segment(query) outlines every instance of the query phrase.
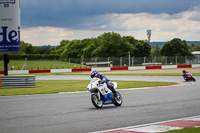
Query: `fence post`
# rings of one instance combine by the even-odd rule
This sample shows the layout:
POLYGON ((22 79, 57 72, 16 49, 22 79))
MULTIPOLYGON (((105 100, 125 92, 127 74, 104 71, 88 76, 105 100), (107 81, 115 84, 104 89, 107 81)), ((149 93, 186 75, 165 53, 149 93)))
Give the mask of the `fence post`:
POLYGON ((27 58, 25 58, 25 70, 27 70, 27 58))
POLYGON ((81 65, 82 63, 82 67, 83 69, 84 59, 85 58, 82 58, 82 62, 81 65))
POLYGON ((109 56, 108 59, 108 68, 109 66, 110 62, 109 64, 110 60, 109 62, 110 58, 109 56))
POLYGON ((185 64, 187 64, 187 56, 185 56, 185 64))
POLYGON ((167 65, 167 55, 165 58, 165 65, 167 65))
POLYGON ((133 68, 134 61, 134 57, 132 57, 132 66, 133 68))
POLYGON ((54 58, 54 70, 55 68, 55 64, 56 58, 54 58))
POLYGON ((124 57, 120 57, 120 67, 122 67, 122 58, 124 57))
POLYGON ((42 57, 40 60, 40 71, 42 68, 42 57))
POLYGON ((130 51, 128 52, 129 56, 129 68, 130 66, 130 51))
MULTIPOLYGON (((21 70, 23 70, 25 68, 26 71, 27 69, 27 58, 25 58, 25 62, 21 70)), ((19 68, 18 69, 19 71, 19 68)))
POLYGON ((69 60, 68 63, 68 68, 70 68, 70 58, 67 60, 69 60))

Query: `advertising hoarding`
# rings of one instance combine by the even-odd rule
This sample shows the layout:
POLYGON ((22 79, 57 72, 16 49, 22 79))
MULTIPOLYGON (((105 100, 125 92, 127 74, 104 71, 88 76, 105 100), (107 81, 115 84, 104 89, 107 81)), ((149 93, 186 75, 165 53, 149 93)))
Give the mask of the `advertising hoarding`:
POLYGON ((20 51, 20 4, 19 0, 0 0, 0 54, 4 53, 3 54, 16 52, 20 51))

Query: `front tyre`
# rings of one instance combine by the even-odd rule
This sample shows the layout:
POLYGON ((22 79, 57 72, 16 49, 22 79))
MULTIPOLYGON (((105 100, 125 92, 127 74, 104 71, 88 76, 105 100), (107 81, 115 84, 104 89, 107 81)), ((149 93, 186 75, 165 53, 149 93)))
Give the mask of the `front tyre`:
POLYGON ((99 109, 103 106, 103 104, 102 100, 100 100, 98 99, 98 95, 96 94, 92 94, 91 96, 91 100, 94 106, 99 109))
POLYGON ((192 77, 192 79, 195 83, 196 82, 195 78, 192 77))
POLYGON ((116 95, 114 99, 115 102, 114 103, 115 106, 121 106, 121 105, 123 101, 121 94, 117 91, 116 90, 116 95))

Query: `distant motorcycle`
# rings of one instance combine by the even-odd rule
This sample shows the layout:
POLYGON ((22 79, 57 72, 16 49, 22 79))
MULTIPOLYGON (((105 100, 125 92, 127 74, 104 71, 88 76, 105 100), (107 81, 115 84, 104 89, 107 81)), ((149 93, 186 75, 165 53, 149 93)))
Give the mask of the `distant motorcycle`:
MULTIPOLYGON (((109 89, 107 87, 106 83, 104 83, 102 84, 100 79, 98 78, 93 78, 87 87, 87 89, 91 94, 91 100, 94 106, 99 109, 100 107, 101 109, 103 105, 108 104, 114 104, 116 106, 121 106, 121 105, 123 101, 121 94, 117 91, 116 92, 116 96, 114 96, 112 91, 109 89)), ((117 88, 117 84, 116 82, 112 82, 113 84, 114 89, 116 90, 117 88)))
POLYGON ((192 74, 188 72, 189 73, 187 73, 184 75, 183 76, 184 80, 187 81, 194 81, 195 83, 196 79, 192 76, 192 74))

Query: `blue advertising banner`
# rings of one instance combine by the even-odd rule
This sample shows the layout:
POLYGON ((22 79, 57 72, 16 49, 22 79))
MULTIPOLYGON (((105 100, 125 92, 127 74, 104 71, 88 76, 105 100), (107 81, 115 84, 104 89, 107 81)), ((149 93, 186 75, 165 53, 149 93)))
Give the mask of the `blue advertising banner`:
POLYGON ((20 11, 19 0, 0 0, 0 54, 3 53, 16 52, 20 51, 20 11))

